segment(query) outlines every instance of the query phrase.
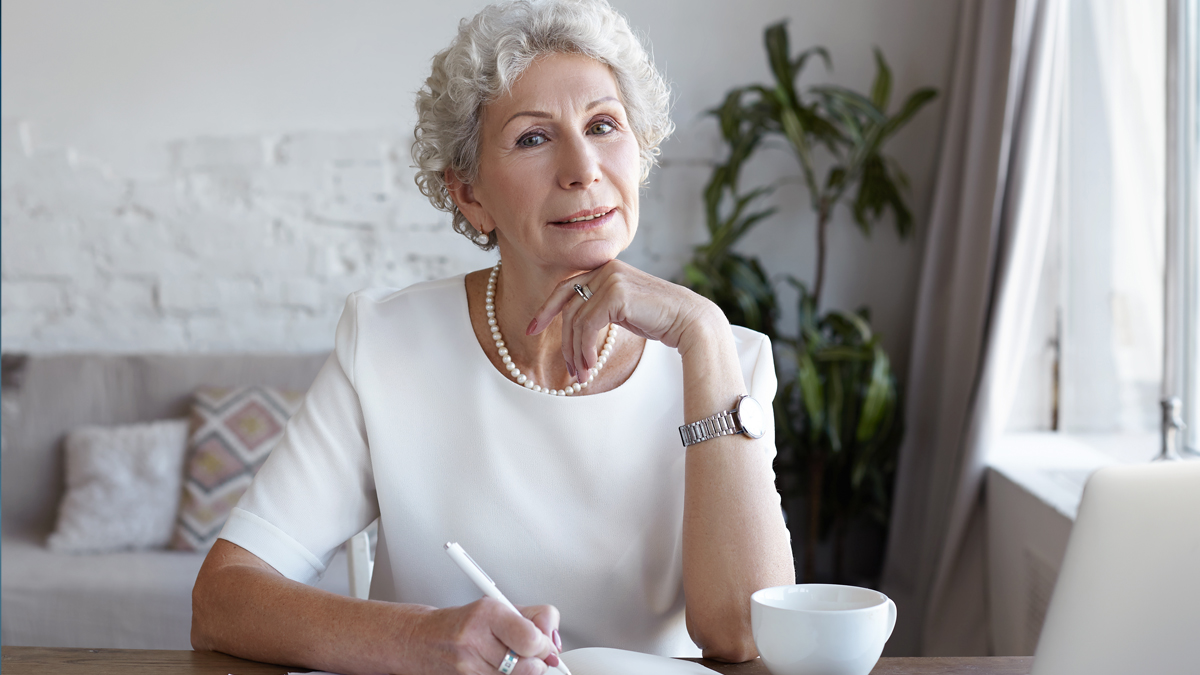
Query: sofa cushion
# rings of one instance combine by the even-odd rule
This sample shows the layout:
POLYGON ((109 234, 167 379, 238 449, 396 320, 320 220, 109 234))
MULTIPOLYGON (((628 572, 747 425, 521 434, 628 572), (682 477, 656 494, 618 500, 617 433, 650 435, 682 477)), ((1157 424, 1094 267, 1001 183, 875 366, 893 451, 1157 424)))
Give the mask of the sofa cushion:
POLYGON ((3 562, 0 572, 3 577, 3 644, 53 647, 190 649, 191 590, 205 556, 192 553, 151 551, 82 555, 56 554, 33 540, 5 537, 2 546, 3 562))
POLYGON ((188 420, 165 420, 156 422, 108 427, 89 425, 72 431, 66 439, 66 473, 67 491, 60 506, 56 530, 46 542, 50 550, 75 553, 100 552, 164 547, 171 538, 179 505, 184 453, 188 436, 188 420))
POLYGON ((305 393, 258 386, 232 388, 203 387, 196 391, 192 413, 192 432, 188 445, 187 469, 179 511, 178 523, 171 547, 178 550, 207 551, 215 541, 229 514, 249 485, 254 475, 282 436, 287 420, 299 409, 305 393))
MULTIPOLYGON (((205 556, 197 553, 157 550, 81 555, 60 554, 48 550, 38 539, 5 536, 0 544, 0 576, 2 580, 2 644, 25 646, 138 649, 190 649, 191 591, 205 556)), ((344 595, 349 595, 348 570, 344 553, 339 550, 316 587, 344 595)))

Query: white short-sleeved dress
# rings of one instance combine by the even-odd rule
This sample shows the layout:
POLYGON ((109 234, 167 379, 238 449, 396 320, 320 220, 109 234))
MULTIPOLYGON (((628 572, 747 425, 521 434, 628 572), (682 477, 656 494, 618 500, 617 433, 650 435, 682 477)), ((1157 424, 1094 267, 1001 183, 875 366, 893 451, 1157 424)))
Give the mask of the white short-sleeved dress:
MULTIPOLYGON (((525 389, 494 368, 476 340, 469 315, 463 275, 402 289, 364 290, 350 296, 337 329, 335 350, 316 378, 301 409, 235 509, 220 536, 252 552, 291 579, 310 584, 320 577, 338 547, 379 516, 379 537, 370 598, 451 608, 479 599, 480 593, 442 550, 446 541, 459 541, 515 604, 553 604, 560 610, 563 647, 609 646, 669 656, 698 655, 685 629, 681 550, 685 453, 677 429, 683 422, 682 363, 677 351, 649 340, 630 379, 611 391, 587 396, 555 397, 525 389)), ((758 332, 733 328, 748 391, 770 411, 776 385, 769 340, 758 332)))

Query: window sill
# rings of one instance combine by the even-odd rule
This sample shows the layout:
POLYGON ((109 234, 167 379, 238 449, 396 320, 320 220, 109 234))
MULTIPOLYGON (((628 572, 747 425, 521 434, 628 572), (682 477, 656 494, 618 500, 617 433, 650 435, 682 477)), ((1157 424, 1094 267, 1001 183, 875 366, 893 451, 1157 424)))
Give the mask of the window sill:
POLYGON ((1146 463, 1158 455, 1160 443, 1159 433, 1155 432, 1136 434, 1071 434, 1052 432, 1023 432, 1005 434, 999 438, 988 455, 988 466, 1070 520, 1075 519, 1086 481, 1093 471, 1105 465, 1146 463))

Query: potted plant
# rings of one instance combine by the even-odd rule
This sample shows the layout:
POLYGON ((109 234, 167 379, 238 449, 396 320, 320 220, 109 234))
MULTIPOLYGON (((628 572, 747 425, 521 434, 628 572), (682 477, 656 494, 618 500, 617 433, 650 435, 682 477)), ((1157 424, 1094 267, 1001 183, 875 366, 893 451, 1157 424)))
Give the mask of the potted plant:
POLYGON ((695 248, 692 260, 684 264, 682 281, 685 285, 715 302, 725 312, 731 323, 754 329, 774 338, 777 304, 774 290, 758 260, 738 253, 732 248, 753 226, 774 213, 775 208, 751 211, 752 204, 773 190, 773 186, 759 187, 743 194, 739 184, 742 167, 758 147, 771 124, 765 109, 743 106, 741 89, 730 91, 723 105, 707 112, 718 118, 722 136, 728 148, 727 160, 717 164, 704 190, 705 216, 710 241, 695 248))
POLYGON ((802 578, 810 582, 815 576, 817 543, 834 535, 834 578, 842 578, 846 530, 852 520, 865 518, 886 526, 889 517, 897 448, 901 434, 900 394, 889 360, 864 308, 855 312, 823 311, 820 303, 826 268, 827 231, 837 203, 848 203, 857 226, 869 237, 873 225, 890 210, 900 237, 908 237, 913 219, 902 193, 908 180, 895 162, 881 152, 885 143, 937 94, 927 87, 911 93, 894 114, 889 114, 892 74, 880 50, 875 50, 877 71, 869 96, 839 86, 812 86, 802 93, 795 83, 809 59, 817 55, 830 67, 828 51, 816 46, 791 57, 786 24, 782 21, 765 29, 765 44, 774 84, 735 88, 711 114, 718 118, 730 155, 716 167, 704 194, 710 242, 699 247, 685 269, 684 282, 721 305, 732 321, 767 333, 777 346, 780 388, 776 401, 778 487, 786 499, 803 499, 808 517, 802 535, 805 542, 802 578), (769 136, 782 137, 798 161, 817 221, 816 272, 812 287, 787 276, 800 293, 797 333, 785 337, 775 332, 776 294, 757 260, 732 251, 733 244, 755 224, 775 212, 771 208, 748 212, 753 203, 778 188, 778 184, 743 192, 737 182, 743 165, 769 136), (817 154, 825 155, 825 176, 818 177, 817 154))

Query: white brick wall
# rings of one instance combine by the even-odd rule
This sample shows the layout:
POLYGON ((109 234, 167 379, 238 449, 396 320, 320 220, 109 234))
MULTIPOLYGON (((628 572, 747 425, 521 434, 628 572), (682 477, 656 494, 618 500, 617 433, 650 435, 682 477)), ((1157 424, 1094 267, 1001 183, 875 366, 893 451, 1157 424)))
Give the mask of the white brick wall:
POLYGON ((371 285, 401 286, 489 265, 491 258, 450 230, 448 216, 433 209, 412 184, 404 132, 295 133, 276 137, 202 137, 162 145, 161 175, 125 177, 69 149, 39 147, 27 123, 4 119, 2 214, 2 335, 4 351, 194 351, 255 350, 294 351, 330 349, 336 321, 347 293, 371 285))
MULTIPOLYGON (((121 176, 100 159, 86 157, 69 148, 40 147, 29 125, 19 120, 4 120, 2 214, 2 338, 4 351, 297 351, 329 349, 346 294, 371 285, 403 286, 491 265, 494 259, 451 231, 448 215, 433 209, 412 183, 407 130, 299 133, 270 137, 203 137, 179 140, 153 149, 161 159, 144 164, 163 168, 137 177, 121 176)), ((626 258, 659 274, 671 275, 700 232, 698 202, 676 191, 653 187, 644 193, 642 233, 626 258)), ((704 167, 681 166, 691 194, 708 172, 704 167)), ((677 172, 669 165, 656 170, 655 185, 677 172)))

